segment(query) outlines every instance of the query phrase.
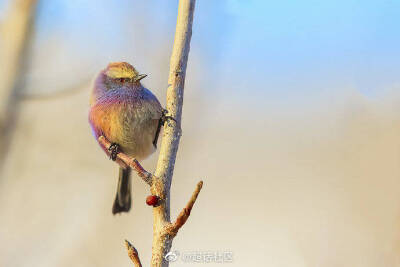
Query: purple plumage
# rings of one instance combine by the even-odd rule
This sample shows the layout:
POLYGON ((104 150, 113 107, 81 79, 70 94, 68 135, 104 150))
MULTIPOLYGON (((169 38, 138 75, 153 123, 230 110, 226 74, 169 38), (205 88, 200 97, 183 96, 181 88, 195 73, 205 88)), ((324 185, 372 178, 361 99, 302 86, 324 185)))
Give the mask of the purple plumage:
MULTIPOLYGON (((110 63, 107 68, 100 72, 95 81, 91 96, 90 104, 89 121, 96 139, 102 135, 113 143, 118 144, 120 151, 138 160, 143 160, 155 151, 155 146, 163 110, 159 102, 152 92, 142 86, 140 81, 146 75, 139 75, 137 71, 129 64, 124 62, 110 63)), ((113 214, 123 211, 128 211, 130 207, 130 181, 129 177, 130 173, 129 169, 121 169, 117 195, 113 209, 113 214)))

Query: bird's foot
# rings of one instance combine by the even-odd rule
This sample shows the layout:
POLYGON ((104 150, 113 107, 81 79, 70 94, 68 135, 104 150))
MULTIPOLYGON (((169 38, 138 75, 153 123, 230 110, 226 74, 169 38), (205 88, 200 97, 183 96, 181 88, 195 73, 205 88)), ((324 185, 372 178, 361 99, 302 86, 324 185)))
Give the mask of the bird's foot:
POLYGON ((119 152, 119 148, 120 148, 118 144, 116 143, 112 143, 108 149, 109 152, 110 150, 110 159, 114 161, 117 159, 117 155, 119 152))
POLYGON ((164 110, 163 108, 161 116, 158 122, 158 125, 153 142, 154 147, 157 148, 157 143, 160 131, 162 126, 164 126, 165 122, 169 121, 167 120, 172 120, 176 122, 174 123, 178 122, 171 116, 167 116, 168 112, 165 108, 164 110))
POLYGON ((168 120, 172 120, 176 123, 177 121, 171 116, 167 116, 168 112, 168 110, 164 109, 162 111, 161 120, 161 124, 164 125, 168 120))

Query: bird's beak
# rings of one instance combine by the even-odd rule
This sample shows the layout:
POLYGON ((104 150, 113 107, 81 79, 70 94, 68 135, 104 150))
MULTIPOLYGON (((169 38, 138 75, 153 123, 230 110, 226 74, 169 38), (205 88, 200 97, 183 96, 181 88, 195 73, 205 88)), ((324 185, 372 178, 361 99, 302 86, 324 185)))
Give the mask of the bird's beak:
POLYGON ((139 75, 135 78, 135 82, 137 82, 141 80, 146 77, 148 76, 145 74, 141 74, 139 75))

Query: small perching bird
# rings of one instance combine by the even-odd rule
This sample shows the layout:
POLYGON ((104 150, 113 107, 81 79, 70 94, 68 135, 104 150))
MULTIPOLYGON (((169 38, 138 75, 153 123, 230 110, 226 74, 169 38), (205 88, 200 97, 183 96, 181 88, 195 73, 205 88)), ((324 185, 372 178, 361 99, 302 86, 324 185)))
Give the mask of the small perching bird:
MULTIPOLYGON (((118 152, 120 151, 140 161, 144 159, 154 152, 156 148, 159 132, 165 118, 164 111, 156 97, 151 91, 142 86, 140 81, 148 75, 139 74, 131 64, 124 62, 116 62, 108 64, 107 68, 100 72, 96 79, 91 93, 90 104, 89 121, 96 139, 102 135, 109 140, 113 144, 110 148, 110 156, 114 161, 118 152)), ((131 206, 131 169, 128 167, 120 167, 118 184, 116 196, 112 210, 113 214, 129 211, 131 206)))

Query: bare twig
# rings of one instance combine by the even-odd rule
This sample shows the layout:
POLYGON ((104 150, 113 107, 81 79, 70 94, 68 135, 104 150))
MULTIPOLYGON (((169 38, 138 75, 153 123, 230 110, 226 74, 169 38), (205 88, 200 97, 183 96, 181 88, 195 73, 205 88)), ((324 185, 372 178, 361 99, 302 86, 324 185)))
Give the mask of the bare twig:
POLYGON ((168 227, 167 228, 169 235, 174 236, 178 233, 179 229, 184 225, 189 217, 194 204, 201 190, 203 185, 203 181, 201 181, 197 184, 196 188, 187 204, 185 207, 178 216, 175 222, 168 227))
POLYGON ((134 264, 135 267, 142 267, 138 253, 136 249, 129 241, 125 240, 125 245, 128 251, 128 255, 134 264))
MULTIPOLYGON (((139 176, 140 177, 149 185, 153 184, 152 183, 152 179, 153 175, 145 170, 141 165, 136 159, 130 157, 124 153, 120 151, 117 155, 117 161, 120 165, 124 167, 128 166, 135 170, 139 176)), ((101 145, 106 153, 109 154, 109 150, 108 150, 112 143, 105 138, 104 136, 99 136, 98 141, 101 145)))

